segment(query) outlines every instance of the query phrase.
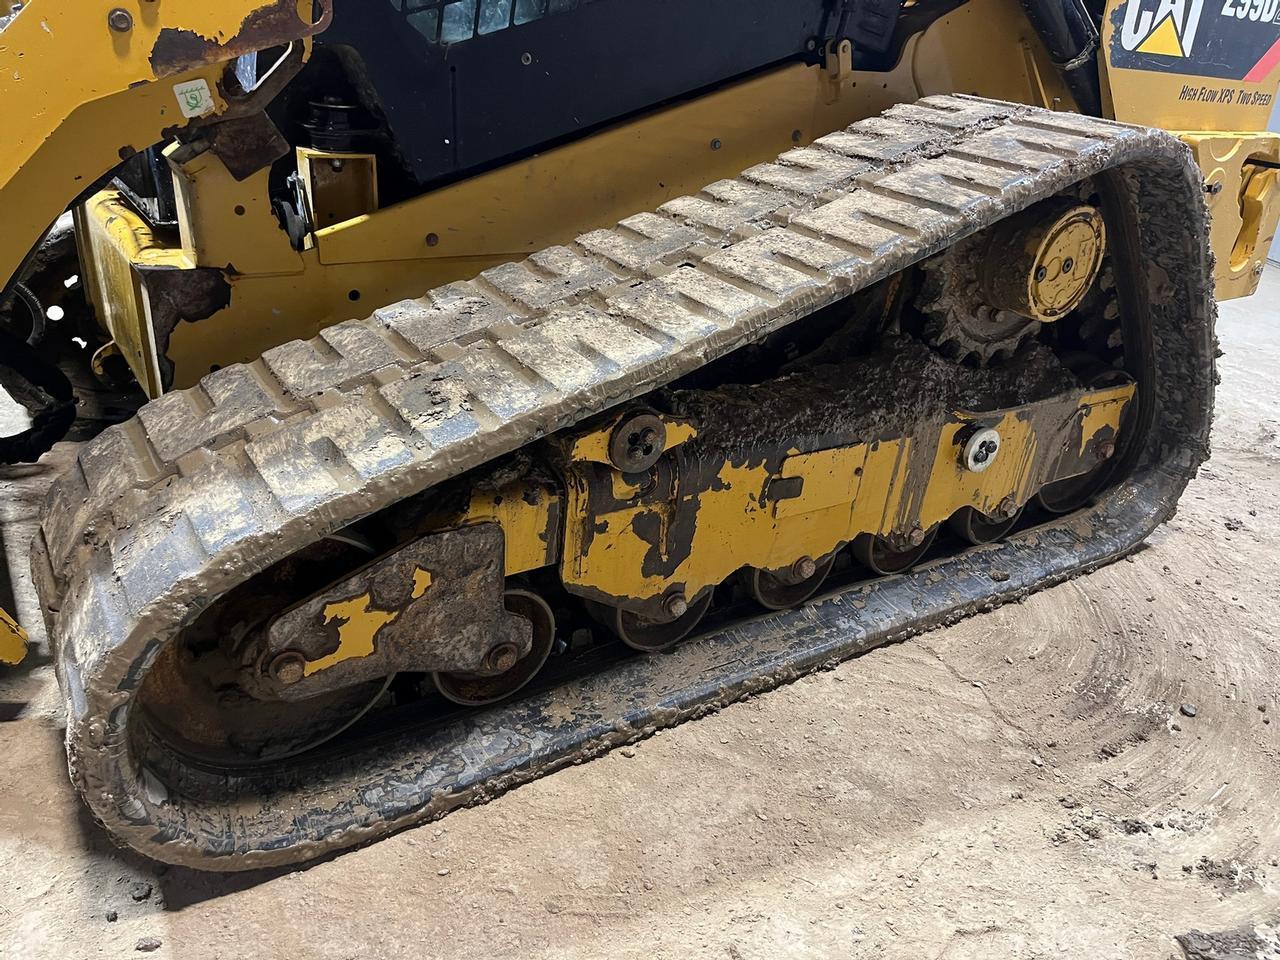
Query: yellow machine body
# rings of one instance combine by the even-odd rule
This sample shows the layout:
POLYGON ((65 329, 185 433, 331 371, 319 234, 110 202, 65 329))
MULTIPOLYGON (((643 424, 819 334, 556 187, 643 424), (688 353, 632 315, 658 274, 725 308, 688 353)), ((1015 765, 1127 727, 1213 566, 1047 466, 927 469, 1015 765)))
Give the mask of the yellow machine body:
MULTIPOLYGON (((108 189, 81 207, 86 260, 105 265, 87 268, 90 296, 106 328, 150 396, 191 385, 213 368, 251 359, 281 341, 312 336, 322 327, 512 260, 690 192, 890 106, 932 93, 958 91, 1051 107, 1071 105, 1070 97, 1015 0, 970 0, 909 40, 897 66, 886 74, 852 71, 833 50, 824 66, 788 65, 409 200, 318 228, 296 252, 265 201, 266 172, 238 183, 211 151, 184 162, 170 154, 180 210, 181 243, 159 248, 144 221, 108 189), (180 269, 227 268, 231 302, 204 320, 176 325, 159 344, 152 329, 152 306, 137 272, 158 263, 180 269), (161 355, 172 363, 172 375, 162 375, 161 355)), ((311 150, 300 158, 308 170, 350 157, 311 150)), ((376 188, 361 195, 376 200, 376 188)))
MULTIPOLYGON (((784 67, 400 203, 379 208, 376 175, 368 156, 298 150, 298 164, 309 203, 324 207, 302 251, 293 250, 266 200, 266 171, 237 182, 212 152, 170 160, 178 196, 181 238, 177 246, 157 244, 146 223, 109 189, 89 199, 79 210, 90 295, 105 328, 150 396, 192 384, 213 368, 250 359, 283 340, 309 337, 325 326, 525 255, 696 189, 891 105, 933 93, 955 91, 1067 109, 1073 102, 1015 0, 970 0, 909 40, 894 70, 867 74, 848 67, 848 50, 831 50, 825 65, 784 67), (229 300, 200 321, 179 323, 156 334, 152 302, 139 271, 158 266, 177 269, 220 268, 231 286, 229 300)), ((1205 79, 1171 71, 1165 61, 1188 59, 1144 53, 1124 60, 1125 22, 1154 20, 1155 0, 1114 0, 1104 21, 1105 100, 1113 117, 1182 132, 1220 192, 1211 192, 1220 298, 1253 293, 1279 213, 1273 165, 1280 138, 1263 132, 1280 73, 1279 64, 1211 99, 1199 92, 1205 79)))
POLYGON ((1265 31, 1280 11, 1274 0, 1110 0, 1103 22, 1101 65, 1108 111, 1115 119, 1170 130, 1187 142, 1204 172, 1213 225, 1210 241, 1217 259, 1217 297, 1223 300, 1254 293, 1280 217, 1275 181, 1280 168, 1280 134, 1266 132, 1280 81, 1280 46, 1265 31))

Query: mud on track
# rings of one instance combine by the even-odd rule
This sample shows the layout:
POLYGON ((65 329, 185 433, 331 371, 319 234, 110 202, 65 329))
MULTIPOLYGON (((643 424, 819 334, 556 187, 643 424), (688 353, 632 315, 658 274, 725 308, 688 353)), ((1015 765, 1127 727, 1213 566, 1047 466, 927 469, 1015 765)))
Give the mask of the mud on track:
MULTIPOLYGON (((354 957, 686 958, 877 957, 1183 957, 1175 936, 1195 929, 1217 933, 1280 918, 1280 389, 1280 324, 1264 305, 1280 303, 1280 277, 1273 273, 1254 302, 1226 307, 1219 327, 1225 354, 1214 457, 1185 494, 1179 515, 1136 557, 1027 600, 859 659, 449 817, 299 872, 215 878, 159 867, 117 852, 84 816, 66 777, 52 673, 43 650, 0 686, 0 954, 36 958, 131 957, 143 937, 162 941, 155 957, 349 958, 354 957)), ((0 496, 5 553, 18 571, 47 469, 11 473, 0 496)), ((13 584, 23 621, 38 623, 28 583, 13 584)))

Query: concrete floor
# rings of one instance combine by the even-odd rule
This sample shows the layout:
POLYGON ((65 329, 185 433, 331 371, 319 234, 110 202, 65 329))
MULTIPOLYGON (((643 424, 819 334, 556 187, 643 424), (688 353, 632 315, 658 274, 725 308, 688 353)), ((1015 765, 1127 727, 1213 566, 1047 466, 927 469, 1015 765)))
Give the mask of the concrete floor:
POLYGON ((1224 351, 1213 457, 1189 489, 1179 514, 1134 558, 1013 605, 866 656, 446 818, 302 870, 222 877, 168 869, 116 850, 84 813, 66 779, 57 694, 26 574, 25 553, 40 490, 72 447, 1 479, 0 529, 19 615, 36 629, 30 661, 0 683, 0 957, 129 957, 156 939, 158 957, 352 958, 357 957, 681 958, 1085 958, 1280 957, 1280 699, 1280 273, 1273 268, 1255 299, 1224 305, 1219 329, 1224 351), (1239 952, 1220 936, 1199 953, 1175 939, 1195 931, 1239 934, 1239 952))

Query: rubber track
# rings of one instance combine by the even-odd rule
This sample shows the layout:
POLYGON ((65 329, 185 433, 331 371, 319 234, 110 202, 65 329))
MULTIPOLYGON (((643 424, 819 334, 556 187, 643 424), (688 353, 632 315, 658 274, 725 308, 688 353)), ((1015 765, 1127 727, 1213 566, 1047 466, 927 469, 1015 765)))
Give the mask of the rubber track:
MULTIPOLYGON (((126 841, 158 858, 189 863, 224 845, 227 824, 169 822, 128 759, 127 706, 158 649, 207 604, 235 585, 323 535, 548 433, 649 390, 883 278, 1008 215, 1103 169, 1154 153, 1170 156, 1170 137, 1142 128, 966 97, 941 96, 899 106, 688 196, 511 264, 325 330, 316 338, 275 348, 253 363, 222 368, 193 388, 165 395, 85 446, 44 505, 33 563, 68 704, 68 752, 73 778, 97 816, 126 841)), ((239 850, 254 855, 220 868, 288 861, 290 852, 239 850)))

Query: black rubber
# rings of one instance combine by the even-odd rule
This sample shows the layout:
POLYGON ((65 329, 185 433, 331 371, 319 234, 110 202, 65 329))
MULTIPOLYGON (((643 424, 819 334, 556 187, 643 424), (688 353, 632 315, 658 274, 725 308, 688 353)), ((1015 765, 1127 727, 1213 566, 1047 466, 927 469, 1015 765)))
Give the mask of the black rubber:
POLYGON ((0 438, 0 464, 34 463, 69 431, 76 418, 76 400, 70 381, 61 371, 25 342, 0 331, 0 386, 15 400, 27 409, 31 416, 31 425, 19 433, 0 438))

